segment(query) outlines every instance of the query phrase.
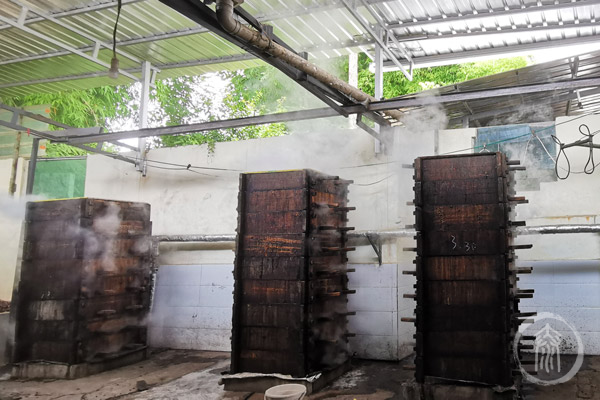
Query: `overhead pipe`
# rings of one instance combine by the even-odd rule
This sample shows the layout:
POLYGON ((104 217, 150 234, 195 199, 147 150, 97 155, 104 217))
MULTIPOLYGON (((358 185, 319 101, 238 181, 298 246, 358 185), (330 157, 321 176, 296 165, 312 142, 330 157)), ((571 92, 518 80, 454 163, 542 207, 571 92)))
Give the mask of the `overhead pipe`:
MULTIPOLYGON (((367 104, 378 100, 374 97, 369 95, 332 74, 309 62, 305 59, 275 42, 264 33, 249 28, 242 24, 234 18, 234 7, 242 3, 245 0, 216 0, 216 10, 217 18, 224 30, 233 35, 283 61, 312 77, 346 95, 360 103, 367 104)), ((400 121, 403 116, 402 112, 395 110, 388 110, 383 113, 396 120, 400 121)))

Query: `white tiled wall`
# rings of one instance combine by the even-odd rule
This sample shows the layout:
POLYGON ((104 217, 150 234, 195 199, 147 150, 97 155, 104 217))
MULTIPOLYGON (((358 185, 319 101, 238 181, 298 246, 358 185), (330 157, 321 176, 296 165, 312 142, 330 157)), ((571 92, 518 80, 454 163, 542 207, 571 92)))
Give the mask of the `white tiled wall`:
POLYGON ((356 290, 356 294, 349 295, 348 310, 357 312, 355 316, 350 316, 348 330, 357 336, 349 338, 351 350, 357 357, 371 359, 392 360, 398 358, 398 307, 397 299, 398 293, 397 288, 398 279, 397 264, 370 265, 366 264, 354 264, 349 266, 357 271, 349 274, 349 288, 356 290))
POLYGON ((164 265, 159 268, 156 282, 153 306, 149 322, 149 342, 151 346, 173 348, 229 351, 230 347, 231 321, 233 298, 233 279, 232 272, 233 268, 231 264, 203 264, 201 265, 164 265))
MULTIPOLYGON (((600 354, 600 260, 565 260, 561 261, 523 261, 519 266, 533 266, 533 274, 520 275, 519 288, 534 289, 535 293, 533 299, 522 299, 521 304, 522 311, 550 312, 563 318, 578 331, 583 341, 585 354, 600 354)), ((558 327, 559 332, 566 336, 571 336, 564 325, 558 327)))
MULTIPOLYGON (((149 341, 151 346, 158 347, 230 351, 233 292, 232 264, 202 265, 164 265, 159 268, 153 307, 149 323, 149 341)), ((357 336, 350 339, 351 351, 362 358, 391 360, 398 358, 397 264, 374 265, 357 264, 348 266, 357 270, 350 274, 349 287, 358 291, 349 297, 348 310, 357 312, 355 316, 350 316, 348 330, 357 336)))

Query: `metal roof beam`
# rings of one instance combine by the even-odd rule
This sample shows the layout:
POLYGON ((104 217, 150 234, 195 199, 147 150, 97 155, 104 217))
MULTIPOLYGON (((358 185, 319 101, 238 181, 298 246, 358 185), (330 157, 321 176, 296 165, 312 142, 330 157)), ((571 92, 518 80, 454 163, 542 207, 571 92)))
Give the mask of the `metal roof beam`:
MULTIPOLYGON (((104 140, 117 140, 133 138, 200 132, 218 129, 238 128, 248 126, 311 119, 324 118, 338 116, 337 112, 330 108, 322 108, 308 110, 226 120, 204 122, 195 124, 135 130, 66 138, 68 144, 82 144, 104 140)), ((414 98, 399 98, 380 101, 371 103, 367 108, 371 111, 382 111, 393 109, 423 106, 433 104, 440 104, 487 98, 510 96, 518 94, 545 92, 557 90, 568 90, 578 88, 587 88, 600 86, 600 78, 587 78, 574 80, 554 82, 535 85, 526 85, 448 94, 437 96, 421 96, 414 98)), ((356 114, 363 113, 364 109, 362 105, 343 106, 346 114, 356 114)), ((595 93, 595 89, 590 89, 587 93, 595 93)))
POLYGON ((511 16, 530 13, 551 11, 576 8, 596 5, 600 4, 600 0, 574 0, 565 2, 555 2, 551 4, 544 4, 540 2, 533 3, 532 5, 523 5, 518 8, 510 8, 506 7, 501 9, 495 9, 475 10, 470 14, 461 14, 439 17, 426 20, 421 20, 406 22, 400 22, 387 26, 391 29, 420 27, 442 23, 446 24, 454 22, 462 22, 474 19, 491 18, 505 16, 511 16))
POLYGON ((391 109, 397 109, 447 103, 507 96, 517 96, 530 93, 546 92, 558 90, 570 90, 600 86, 600 78, 584 78, 578 79, 528 85, 519 85, 507 87, 443 94, 437 96, 433 95, 427 96, 420 95, 413 98, 401 98, 389 99, 370 103, 367 108, 371 111, 383 111, 391 109))
MULTIPOLYGON (((102 47, 112 50, 113 46, 112 43, 105 43, 80 29, 72 26, 55 18, 51 15, 44 13, 44 11, 37 6, 33 5, 28 2, 24 3, 17 0, 12 0, 14 4, 21 6, 23 10, 26 10, 25 15, 28 11, 36 14, 44 20, 51 22, 84 38, 94 43, 92 47, 93 54, 92 57, 96 59, 98 58, 98 52, 101 46, 102 47)), ((114 52, 134 62, 142 64, 142 60, 116 47, 114 52)))
MULTIPOLYGON (((95 142, 100 139, 107 140, 116 140, 157 136, 194 133, 219 129, 237 128, 241 127, 302 120, 324 118, 339 116, 338 112, 331 108, 321 108, 309 110, 289 112, 259 116, 216 121, 212 121, 186 125, 139 129, 135 130, 107 133, 100 135, 90 135, 83 137, 75 137, 67 138, 67 144, 82 144, 95 142)), ((356 112, 365 111, 361 106, 353 106, 356 112)))
MULTIPOLYGON (((302 7, 287 9, 286 13, 273 13, 265 14, 256 18, 257 22, 267 23, 270 21, 312 13, 316 11, 325 10, 344 7, 338 1, 328 0, 318 7, 302 7)), ((208 29, 202 26, 192 28, 180 31, 152 35, 139 38, 117 41, 117 46, 120 47, 186 36, 209 32, 208 29)), ((69 51, 56 51, 43 54, 37 55, 14 58, 0 61, 0 65, 43 59, 71 54, 69 51)), ((85 52, 89 52, 94 50, 94 45, 76 48, 80 51, 85 52)), ((369 4, 383 3, 393 0, 367 0, 369 4)), ((26 23, 43 21, 45 18, 26 19, 26 23)), ((357 43, 371 44, 375 42, 372 40, 367 43, 363 41, 357 41, 357 43)), ((134 0, 123 4, 123 5, 138 2, 143 0, 134 0)), ((56 18, 62 13, 50 14, 50 16, 56 18)), ((116 1, 104 4, 116 5, 116 1)), ((4 27, 13 27, 10 25, 2 25, 0 29, 4 27)), ((75 15, 76 14, 68 14, 64 16, 75 15)), ((101 7, 103 9, 109 7, 101 7)))
MULTIPOLYGON (((84 7, 76 8, 51 14, 51 16, 55 18, 59 18, 78 15, 101 10, 118 6, 118 1, 109 1, 111 2, 102 3, 88 6, 84 7)), ((41 22, 45 19, 41 17, 33 17, 31 18, 26 18, 23 22, 24 25, 39 22, 41 22)), ((123 6, 140 2, 147 0, 122 0, 122 6, 123 6)), ((11 28, 13 27, 9 24, 0 25, 0 30, 11 28)))
POLYGON ((404 50, 402 46, 395 37, 394 33, 386 27, 375 13, 370 8, 368 3, 364 0, 360 0, 360 2, 373 16, 378 21, 377 26, 383 33, 387 39, 392 40, 396 46, 396 47, 409 62, 409 70, 407 70, 390 48, 386 42, 380 36, 361 15, 357 12, 358 5, 356 1, 352 0, 342 0, 342 2, 348 11, 370 35, 387 56, 404 75, 407 79, 412 80, 413 62, 410 55, 404 50))
MULTIPOLYGON (((256 57, 247 53, 242 54, 202 60, 187 61, 185 62, 166 64, 160 64, 156 67, 162 71, 177 68, 185 68, 231 62, 238 62, 242 61, 255 60, 256 57)), ((87 79, 102 77, 106 76, 106 72, 95 72, 87 74, 71 75, 33 80, 21 82, 15 82, 0 84, 0 89, 7 88, 49 83, 53 83, 72 80, 87 79)), ((141 74, 142 70, 141 66, 134 68, 126 69, 125 71, 131 74, 141 74)))
MULTIPOLYGON (((50 37, 40 32, 21 24, 16 20, 11 19, 0 14, 0 21, 10 25, 40 39, 53 44, 58 47, 77 55, 106 68, 106 75, 110 66, 109 64, 91 55, 85 53, 60 41, 50 37)), ((118 70, 121 74, 137 82, 138 78, 123 70, 118 70)))
MULTIPOLYGON (((416 68, 420 68, 444 65, 454 64, 462 62, 469 62, 473 61, 477 58, 486 58, 500 55, 507 56, 511 54, 526 53, 532 51, 550 48, 555 48, 590 43, 599 43, 600 34, 565 39, 553 40, 547 41, 489 48, 485 49, 462 51, 460 52, 418 57, 414 57, 413 60, 416 68)), ((384 61, 384 67, 386 71, 395 70, 395 65, 389 61, 384 61)))
POLYGON ((462 32, 443 34, 412 34, 404 36, 395 36, 404 42, 423 40, 446 40, 464 37, 474 37, 483 36, 521 33, 540 32, 571 29, 592 28, 598 28, 598 22, 580 23, 571 22, 573 23, 563 23, 563 25, 546 25, 527 27, 513 28, 509 27, 505 27, 501 29, 494 29, 478 31, 462 32))

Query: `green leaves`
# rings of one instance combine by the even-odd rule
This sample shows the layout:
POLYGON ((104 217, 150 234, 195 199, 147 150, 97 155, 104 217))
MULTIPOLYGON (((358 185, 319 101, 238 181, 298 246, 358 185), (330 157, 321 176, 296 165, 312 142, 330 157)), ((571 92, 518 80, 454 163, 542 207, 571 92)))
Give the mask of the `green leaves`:
MULTIPOLYGON (((400 71, 384 72, 384 87, 383 94, 384 98, 390 98, 448 85, 523 67, 527 66, 527 60, 523 57, 496 60, 418 69, 414 70, 413 81, 408 81, 400 71)), ((358 84, 359 88, 369 94, 374 95, 374 75, 369 70, 370 59, 362 52, 359 56, 359 75, 358 84)), ((347 60, 344 67, 348 72, 348 65, 347 60)))

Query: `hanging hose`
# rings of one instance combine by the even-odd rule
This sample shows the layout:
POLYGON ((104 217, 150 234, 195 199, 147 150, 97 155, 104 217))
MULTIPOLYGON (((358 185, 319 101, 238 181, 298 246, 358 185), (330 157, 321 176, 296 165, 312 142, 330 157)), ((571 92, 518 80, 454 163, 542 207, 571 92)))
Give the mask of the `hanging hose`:
MULTIPOLYGON (((234 18, 234 7, 239 4, 243 3, 243 0, 217 0, 216 5, 216 10, 218 21, 226 32, 241 39, 279 59, 309 75, 360 103, 367 104, 378 99, 365 93, 332 74, 309 62, 300 56, 273 41, 264 33, 249 28, 243 25, 234 18)), ((391 110, 383 112, 399 122, 403 116, 402 112, 395 110, 391 110)))

